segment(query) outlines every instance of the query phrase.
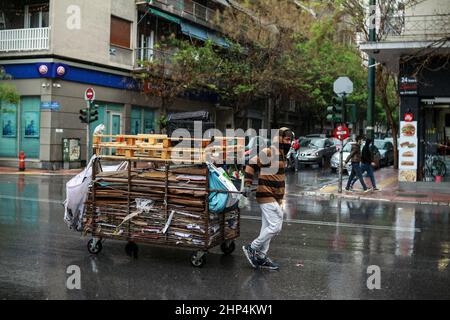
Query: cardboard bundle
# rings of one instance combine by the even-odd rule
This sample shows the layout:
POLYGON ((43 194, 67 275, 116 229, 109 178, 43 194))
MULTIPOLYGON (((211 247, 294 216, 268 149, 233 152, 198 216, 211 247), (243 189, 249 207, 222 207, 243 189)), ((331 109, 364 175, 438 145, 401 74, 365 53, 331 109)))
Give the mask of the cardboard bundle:
POLYGON ((185 167, 154 169, 138 169, 104 173, 98 174, 89 189, 89 194, 84 217, 84 228, 86 233, 91 233, 97 237, 179 246, 202 248, 209 248, 219 244, 226 240, 233 239, 239 235, 239 214, 238 209, 219 214, 211 214, 208 210, 208 169, 202 165, 185 167))

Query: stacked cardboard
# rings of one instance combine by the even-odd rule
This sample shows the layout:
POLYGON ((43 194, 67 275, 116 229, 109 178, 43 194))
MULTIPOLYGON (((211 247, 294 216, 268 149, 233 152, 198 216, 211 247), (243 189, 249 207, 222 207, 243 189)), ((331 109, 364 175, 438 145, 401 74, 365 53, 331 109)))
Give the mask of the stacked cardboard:
POLYGON ((200 248, 209 248, 220 244, 226 240, 235 239, 239 234, 239 210, 233 210, 220 214, 211 214, 208 210, 208 170, 204 165, 174 168, 164 167, 157 169, 138 169, 106 173, 101 173, 96 176, 90 189, 84 220, 85 232, 103 238, 110 238, 141 242, 149 242, 159 244, 200 248))

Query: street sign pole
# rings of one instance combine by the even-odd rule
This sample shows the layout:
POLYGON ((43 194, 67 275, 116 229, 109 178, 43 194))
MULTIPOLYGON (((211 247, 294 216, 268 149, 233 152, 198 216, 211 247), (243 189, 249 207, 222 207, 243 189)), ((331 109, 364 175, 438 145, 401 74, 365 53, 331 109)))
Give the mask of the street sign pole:
POLYGON ((91 153, 90 146, 90 132, 91 112, 91 105, 95 100, 96 96, 95 91, 93 88, 87 88, 84 95, 85 100, 87 104, 87 109, 86 107, 87 113, 86 117, 87 123, 86 146, 86 165, 87 165, 90 158, 91 153))
POLYGON ((87 140, 86 149, 86 167, 88 163, 90 158, 90 106, 91 102, 89 101, 87 101, 87 135, 86 135, 87 137, 86 142, 87 140))
POLYGON ((342 194, 343 176, 343 156, 344 142, 349 136, 349 131, 345 123, 341 123, 335 130, 334 133, 334 137, 341 141, 341 145, 339 153, 339 175, 338 192, 342 194))
POLYGON ((339 154, 339 186, 338 190, 339 194, 341 194, 343 190, 342 188, 343 186, 343 150, 344 144, 342 140, 342 145, 339 154))
POLYGON ((346 94, 344 91, 342 94, 342 123, 346 125, 347 119, 346 102, 346 94))

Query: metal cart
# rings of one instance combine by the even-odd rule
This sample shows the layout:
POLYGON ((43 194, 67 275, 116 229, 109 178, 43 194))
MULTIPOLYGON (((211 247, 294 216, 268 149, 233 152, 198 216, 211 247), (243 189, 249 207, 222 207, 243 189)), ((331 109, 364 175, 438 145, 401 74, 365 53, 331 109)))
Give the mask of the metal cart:
POLYGON ((145 243, 154 245, 194 250, 189 260, 194 267, 202 267, 206 261, 206 255, 210 249, 219 246, 225 255, 231 254, 235 249, 234 240, 240 236, 240 212, 237 206, 222 213, 212 214, 209 210, 209 196, 211 192, 228 192, 219 190, 209 190, 209 178, 208 169, 205 164, 198 164, 187 167, 198 172, 204 172, 205 180, 202 184, 190 186, 183 183, 173 182, 173 172, 182 172, 187 168, 173 166, 168 160, 152 160, 152 164, 160 169, 149 169, 141 166, 142 162, 148 162, 148 159, 135 157, 126 160, 128 165, 126 171, 122 171, 118 178, 113 174, 103 176, 100 170, 102 161, 114 160, 118 161, 117 157, 100 156, 95 161, 92 171, 92 183, 90 188, 84 216, 84 234, 92 236, 87 245, 90 254, 97 254, 102 251, 103 243, 106 239, 111 239, 127 241, 126 251, 129 255, 133 250, 137 250, 136 243, 145 243), (137 202, 143 200, 153 201, 153 207, 147 212, 138 213, 137 202), (158 175, 158 180, 150 180, 139 177, 148 174, 158 175), (189 203, 195 204, 195 208, 189 207, 189 203), (182 206, 183 201, 188 204, 182 206))

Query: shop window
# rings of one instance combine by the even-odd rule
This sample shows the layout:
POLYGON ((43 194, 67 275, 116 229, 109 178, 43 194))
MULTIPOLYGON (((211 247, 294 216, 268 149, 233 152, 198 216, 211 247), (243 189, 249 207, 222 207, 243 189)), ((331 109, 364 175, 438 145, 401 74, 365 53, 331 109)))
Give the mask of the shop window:
POLYGON ((450 127, 450 114, 446 114, 445 119, 445 125, 446 127, 450 127))
POLYGON ((17 106, 10 104, 3 104, 1 108, 1 119, 2 137, 5 138, 15 138, 17 135, 17 106))
POLYGON ((111 28, 110 41, 111 45, 127 48, 131 48, 131 22, 117 17, 111 16, 111 28))

